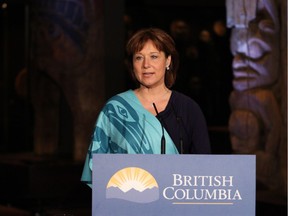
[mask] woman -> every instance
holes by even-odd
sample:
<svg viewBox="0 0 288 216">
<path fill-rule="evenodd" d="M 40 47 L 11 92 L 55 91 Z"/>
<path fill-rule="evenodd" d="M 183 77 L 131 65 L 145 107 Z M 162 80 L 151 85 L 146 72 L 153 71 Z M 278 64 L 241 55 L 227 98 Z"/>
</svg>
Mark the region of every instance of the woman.
<svg viewBox="0 0 288 216">
<path fill-rule="evenodd" d="M 133 90 L 129 90 L 112 97 L 105 105 L 98 117 L 82 175 L 82 180 L 90 185 L 92 170 L 92 154 L 99 153 L 117 153 L 140 154 L 158 154 L 162 153 L 171 154 L 206 154 L 210 153 L 210 147 L 208 133 L 205 119 L 198 105 L 190 98 L 177 91 L 171 90 L 176 78 L 176 74 L 178 67 L 178 54 L 173 40 L 168 34 L 161 30 L 156 28 L 141 29 L 133 35 L 128 42 L 126 49 L 128 56 L 128 67 L 132 76 L 136 82 L 138 87 Z"/>
</svg>

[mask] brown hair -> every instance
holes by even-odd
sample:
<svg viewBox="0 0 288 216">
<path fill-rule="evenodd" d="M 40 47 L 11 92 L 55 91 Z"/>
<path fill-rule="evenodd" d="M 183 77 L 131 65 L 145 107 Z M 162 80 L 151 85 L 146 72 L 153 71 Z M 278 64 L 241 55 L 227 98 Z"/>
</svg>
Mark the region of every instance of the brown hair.
<svg viewBox="0 0 288 216">
<path fill-rule="evenodd" d="M 175 82 L 178 68 L 179 64 L 179 60 L 178 53 L 175 46 L 175 43 L 171 36 L 164 31 L 160 29 L 156 28 L 146 28 L 138 31 L 131 37 L 127 43 L 126 48 L 127 56 L 128 60 L 127 63 L 128 69 L 133 79 L 138 83 L 135 77 L 133 70 L 133 55 L 142 49 L 147 41 L 150 40 L 152 41 L 157 49 L 164 52 L 166 57 L 171 56 L 171 62 L 169 66 L 169 70 L 166 70 L 165 77 L 165 84 L 168 88 L 172 87 Z"/>
</svg>

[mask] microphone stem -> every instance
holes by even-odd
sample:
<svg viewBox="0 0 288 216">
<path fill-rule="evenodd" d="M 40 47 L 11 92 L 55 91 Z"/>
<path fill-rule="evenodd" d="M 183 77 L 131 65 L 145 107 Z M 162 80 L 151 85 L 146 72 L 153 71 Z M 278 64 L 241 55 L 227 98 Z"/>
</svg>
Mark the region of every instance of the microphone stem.
<svg viewBox="0 0 288 216">
<path fill-rule="evenodd" d="M 181 136 L 180 141 L 180 154 L 183 154 L 184 153 L 183 146 L 183 140 Z"/>
<path fill-rule="evenodd" d="M 163 135 L 161 139 L 161 154 L 165 154 L 166 150 L 165 148 L 166 144 L 165 138 L 163 133 Z"/>
<path fill-rule="evenodd" d="M 161 120 L 159 120 L 160 123 L 162 128 L 162 132 L 161 145 L 161 154 L 165 154 L 166 152 L 166 142 L 164 134 L 164 128 Z M 152 103 L 155 111 L 157 115 L 158 117 L 159 115 L 156 105 L 154 104 L 156 103 Z"/>
</svg>

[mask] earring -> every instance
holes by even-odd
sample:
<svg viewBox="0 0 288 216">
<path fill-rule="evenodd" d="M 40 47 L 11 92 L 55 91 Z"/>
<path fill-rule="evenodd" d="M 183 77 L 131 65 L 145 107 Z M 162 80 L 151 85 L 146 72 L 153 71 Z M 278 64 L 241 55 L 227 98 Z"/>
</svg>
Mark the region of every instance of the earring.
<svg viewBox="0 0 288 216">
<path fill-rule="evenodd" d="M 169 70 L 171 68 L 168 66 L 166 66 L 166 70 Z"/>
</svg>

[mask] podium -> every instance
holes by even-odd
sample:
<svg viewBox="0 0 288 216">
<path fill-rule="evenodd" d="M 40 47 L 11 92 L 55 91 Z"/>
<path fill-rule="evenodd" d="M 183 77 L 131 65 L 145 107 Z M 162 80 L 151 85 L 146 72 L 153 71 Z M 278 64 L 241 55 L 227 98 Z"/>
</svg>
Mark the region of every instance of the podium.
<svg viewBox="0 0 288 216">
<path fill-rule="evenodd" d="M 140 154 L 94 154 L 93 159 L 92 216 L 136 216 L 163 216 L 189 216 L 193 215 L 200 216 L 255 216 L 256 168 L 256 159 L 255 155 L 160 155 L 152 154 L 148 155 Z"/>
</svg>

